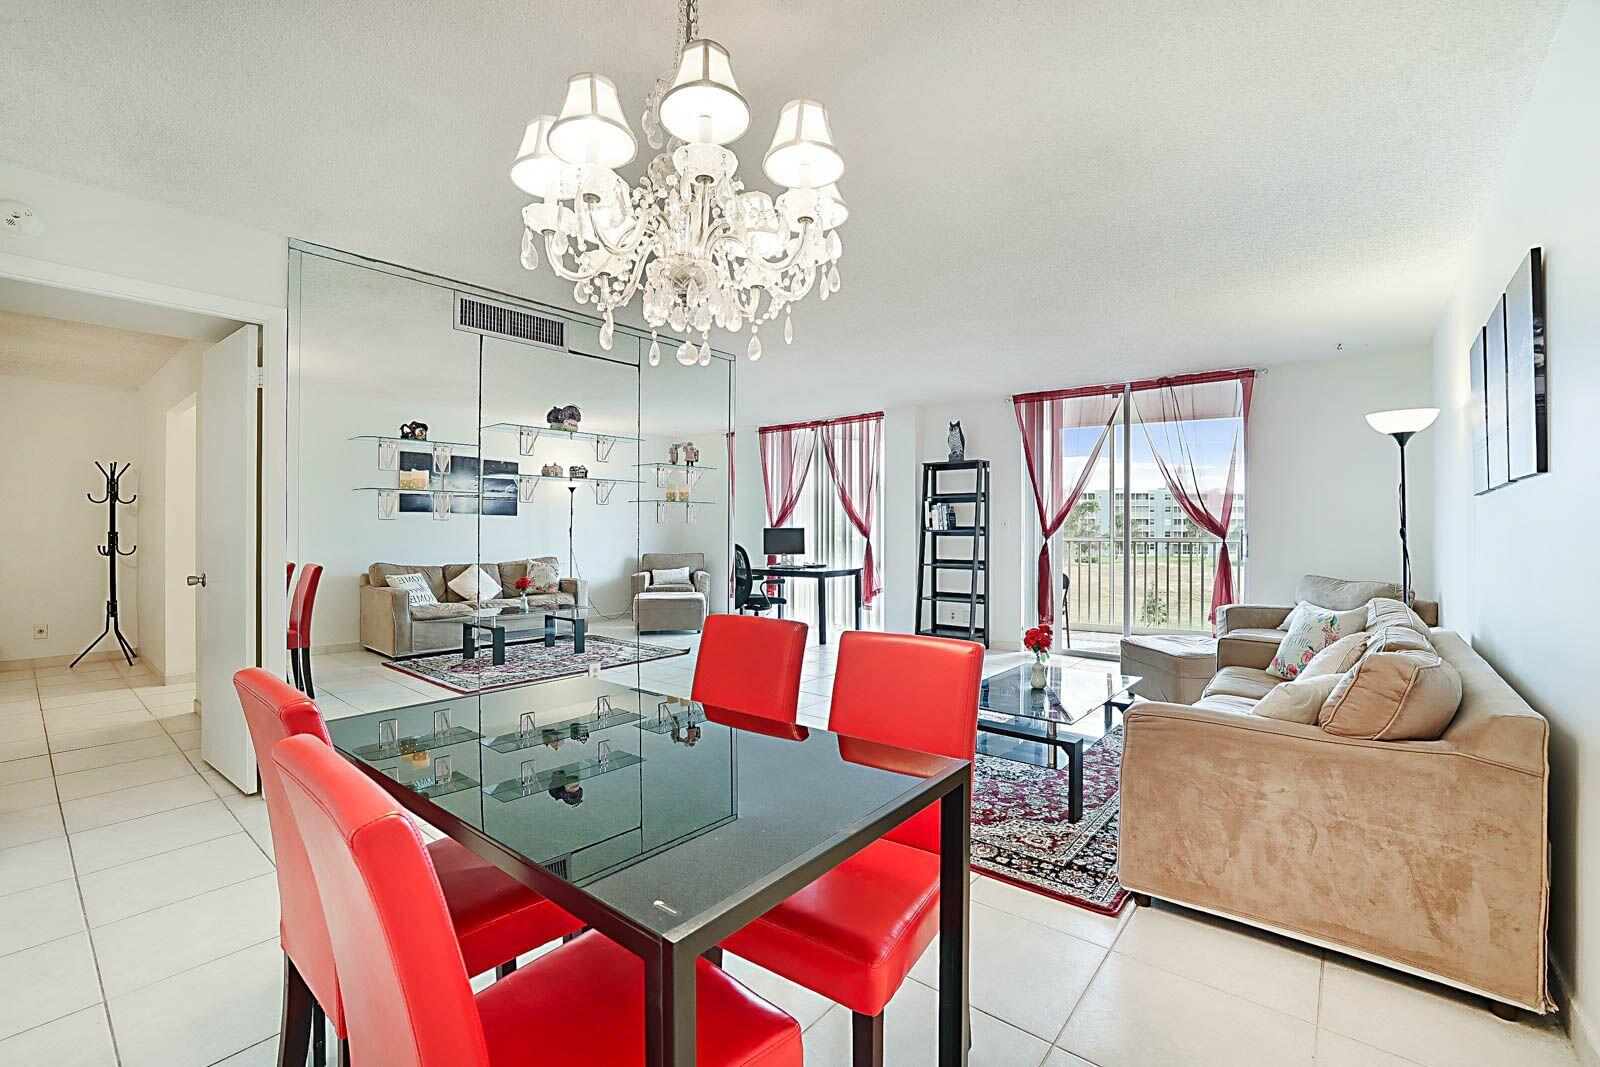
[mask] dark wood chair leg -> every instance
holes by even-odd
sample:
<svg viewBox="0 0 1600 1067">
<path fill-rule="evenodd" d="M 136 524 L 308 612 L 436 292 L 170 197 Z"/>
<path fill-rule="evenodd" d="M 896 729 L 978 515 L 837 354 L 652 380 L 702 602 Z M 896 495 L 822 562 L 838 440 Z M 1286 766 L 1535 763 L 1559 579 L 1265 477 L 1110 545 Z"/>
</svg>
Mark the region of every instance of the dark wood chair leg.
<svg viewBox="0 0 1600 1067">
<path fill-rule="evenodd" d="M 278 1062 L 280 1067 L 305 1067 L 312 1034 L 313 1013 L 316 1007 L 314 997 L 291 960 L 284 956 L 284 989 Z"/>
<path fill-rule="evenodd" d="M 327 1067 L 327 1052 L 326 1043 L 327 1021 L 325 1012 L 319 1004 L 314 1001 L 311 1028 L 311 1053 L 312 1067 Z"/>
<path fill-rule="evenodd" d="M 882 1067 L 884 1056 L 884 1017 L 881 1012 L 874 1017 L 852 1012 L 852 1067 Z"/>
<path fill-rule="evenodd" d="M 315 700 L 315 692 L 312 671 L 311 653 L 309 647 L 300 649 L 300 655 L 302 659 L 302 669 L 304 684 L 303 693 Z"/>
<path fill-rule="evenodd" d="M 336 1042 L 337 1048 L 337 1061 L 338 1067 L 351 1067 L 352 1064 L 348 1040 L 341 1039 Z"/>
<path fill-rule="evenodd" d="M 298 649 L 289 649 L 288 654 L 291 671 L 291 684 L 297 689 L 304 692 L 301 664 Z"/>
<path fill-rule="evenodd" d="M 497 967 L 495 972 L 497 979 L 504 979 L 517 970 L 518 965 L 517 961 L 513 959 Z"/>
<path fill-rule="evenodd" d="M 1147 894 L 1136 892 L 1130 894 L 1137 907 L 1151 907 L 1151 897 Z"/>
<path fill-rule="evenodd" d="M 1496 1017 L 1509 1022 L 1516 1022 L 1520 1016 L 1520 1009 L 1514 1005 L 1492 1000 L 1488 1002 L 1491 1010 Z"/>
</svg>

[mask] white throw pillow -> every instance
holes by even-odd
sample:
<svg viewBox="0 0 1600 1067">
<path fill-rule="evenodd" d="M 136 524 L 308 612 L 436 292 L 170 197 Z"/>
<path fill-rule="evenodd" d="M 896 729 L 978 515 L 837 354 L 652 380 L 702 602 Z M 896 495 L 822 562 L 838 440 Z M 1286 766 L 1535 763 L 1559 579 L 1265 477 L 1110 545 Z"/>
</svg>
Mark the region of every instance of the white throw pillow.
<svg viewBox="0 0 1600 1067">
<path fill-rule="evenodd" d="M 478 565 L 473 565 L 450 581 L 447 586 L 465 600 L 481 602 L 492 600 L 498 596 L 501 590 L 500 582 Z"/>
<path fill-rule="evenodd" d="M 1368 612 L 1366 607 L 1347 610 L 1341 610 L 1322 607 L 1307 601 L 1299 601 L 1286 618 L 1277 628 L 1286 632 L 1310 613 L 1333 614 L 1336 618 L 1336 624 L 1341 636 L 1368 629 Z"/>
<path fill-rule="evenodd" d="M 1254 715 L 1309 725 L 1317 723 L 1322 706 L 1342 678 L 1338 674 L 1327 674 L 1316 677 L 1283 682 L 1273 688 L 1254 706 Z"/>
<path fill-rule="evenodd" d="M 1296 607 L 1289 620 L 1289 628 L 1266 672 L 1287 680 L 1294 679 L 1320 651 L 1341 638 L 1362 630 L 1366 612 L 1362 609 L 1345 612 L 1338 612 L 1303 603 Z"/>
<path fill-rule="evenodd" d="M 425 577 L 418 572 L 387 576 L 386 581 L 390 587 L 405 590 L 408 595 L 410 608 L 437 605 L 438 601 Z"/>
<path fill-rule="evenodd" d="M 652 584 L 691 584 L 691 567 L 657 569 L 652 571 Z"/>
</svg>

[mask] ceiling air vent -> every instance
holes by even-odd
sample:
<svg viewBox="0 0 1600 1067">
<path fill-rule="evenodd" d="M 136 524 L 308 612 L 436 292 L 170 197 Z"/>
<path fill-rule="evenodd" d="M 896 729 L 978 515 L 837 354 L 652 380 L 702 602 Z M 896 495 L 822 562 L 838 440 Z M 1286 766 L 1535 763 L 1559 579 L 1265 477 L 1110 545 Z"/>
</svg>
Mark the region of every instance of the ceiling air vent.
<svg viewBox="0 0 1600 1067">
<path fill-rule="evenodd" d="M 565 350 L 564 322 L 559 319 L 535 314 L 520 308 L 494 303 L 457 293 L 456 298 L 456 329 L 523 342 L 529 342 Z"/>
</svg>

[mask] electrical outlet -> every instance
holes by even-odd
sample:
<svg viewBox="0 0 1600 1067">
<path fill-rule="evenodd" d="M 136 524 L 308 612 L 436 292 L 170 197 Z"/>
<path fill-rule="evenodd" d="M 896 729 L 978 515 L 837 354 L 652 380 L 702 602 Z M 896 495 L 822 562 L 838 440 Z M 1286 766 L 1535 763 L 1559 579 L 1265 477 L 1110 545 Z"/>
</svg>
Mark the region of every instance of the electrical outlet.
<svg viewBox="0 0 1600 1067">
<path fill-rule="evenodd" d="M 49 631 L 48 625 L 44 624 L 40 624 L 33 627 L 33 638 L 36 640 L 44 640 L 48 639 Z"/>
</svg>

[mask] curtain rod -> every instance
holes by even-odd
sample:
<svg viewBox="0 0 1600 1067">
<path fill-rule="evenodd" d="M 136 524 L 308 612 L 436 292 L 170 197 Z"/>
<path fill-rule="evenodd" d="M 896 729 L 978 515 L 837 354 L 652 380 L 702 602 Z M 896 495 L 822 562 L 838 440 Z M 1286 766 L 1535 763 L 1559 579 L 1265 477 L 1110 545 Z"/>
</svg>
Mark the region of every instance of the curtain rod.
<svg viewBox="0 0 1600 1067">
<path fill-rule="evenodd" d="M 1268 373 L 1268 368 L 1239 368 L 1226 370 L 1195 372 L 1109 383 L 1024 392 L 1006 398 L 1007 402 L 1014 404 L 1020 401 L 1076 398 L 1132 391 L 1143 391 L 1169 384 L 1200 384 L 1263 376 Z"/>
<path fill-rule="evenodd" d="M 809 428 L 817 428 L 863 421 L 880 420 L 884 418 L 884 412 L 878 411 L 834 418 L 758 427 L 758 432 L 762 434 Z"/>
</svg>

